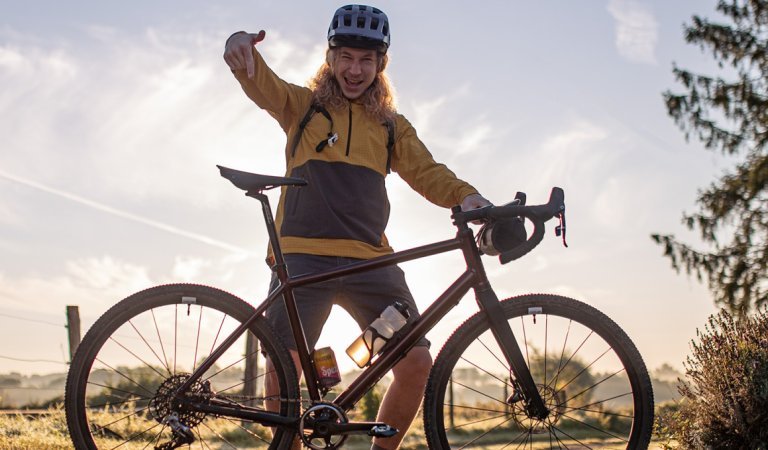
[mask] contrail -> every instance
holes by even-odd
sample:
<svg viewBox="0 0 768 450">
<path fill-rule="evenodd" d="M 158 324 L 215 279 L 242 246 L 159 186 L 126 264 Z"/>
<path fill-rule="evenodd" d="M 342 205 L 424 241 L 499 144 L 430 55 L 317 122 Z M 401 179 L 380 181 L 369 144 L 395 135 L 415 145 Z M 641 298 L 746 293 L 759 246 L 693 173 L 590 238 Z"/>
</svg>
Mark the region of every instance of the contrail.
<svg viewBox="0 0 768 450">
<path fill-rule="evenodd" d="M 196 233 L 191 232 L 166 224 L 143 217 L 108 206 L 71 193 L 50 187 L 0 170 L 0 177 L 17 183 L 43 191 L 95 209 L 100 211 L 147 225 L 154 228 L 168 232 L 175 235 L 185 237 L 206 244 L 240 254 L 244 254 L 251 255 L 251 252 L 235 245 L 224 242 Z"/>
</svg>

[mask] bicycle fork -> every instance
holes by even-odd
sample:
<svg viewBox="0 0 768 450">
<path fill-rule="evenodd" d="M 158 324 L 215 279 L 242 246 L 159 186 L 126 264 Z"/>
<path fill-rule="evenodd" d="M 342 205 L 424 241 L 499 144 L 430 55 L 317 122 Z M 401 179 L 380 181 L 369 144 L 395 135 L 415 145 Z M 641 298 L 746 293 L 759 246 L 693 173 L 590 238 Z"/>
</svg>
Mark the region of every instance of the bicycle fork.
<svg viewBox="0 0 768 450">
<path fill-rule="evenodd" d="M 508 402 L 512 403 L 517 400 L 518 388 L 526 407 L 527 413 L 532 417 L 543 420 L 549 415 L 549 411 L 545 405 L 513 333 L 503 314 L 501 305 L 495 293 L 490 287 L 476 289 L 477 302 L 490 324 L 490 328 L 514 376 L 513 381 L 515 392 Z"/>
</svg>

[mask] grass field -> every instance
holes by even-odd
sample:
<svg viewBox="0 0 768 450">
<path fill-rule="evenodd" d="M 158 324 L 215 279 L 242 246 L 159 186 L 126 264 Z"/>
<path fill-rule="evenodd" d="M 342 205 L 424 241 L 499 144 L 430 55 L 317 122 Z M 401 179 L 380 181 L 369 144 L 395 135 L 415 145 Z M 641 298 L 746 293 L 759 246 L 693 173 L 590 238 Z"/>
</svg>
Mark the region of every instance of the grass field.
<svg viewBox="0 0 768 450">
<path fill-rule="evenodd" d="M 11 415 L 0 415 L 0 450 L 71 450 L 73 446 L 69 438 L 63 409 L 57 408 L 51 408 L 47 414 L 30 417 L 19 414 Z M 409 450 L 426 449 L 421 421 L 417 419 L 402 447 L 403 450 Z M 368 449 L 370 445 L 366 437 L 356 437 L 349 439 L 344 447 L 353 450 L 361 450 Z M 505 448 L 502 443 L 497 446 L 484 446 L 483 449 L 494 450 Z M 592 447 L 604 450 L 611 449 L 615 447 L 596 445 Z M 136 446 L 136 448 L 146 448 L 146 443 Z M 660 449 L 659 445 L 652 445 L 651 449 Z M 549 444 L 544 442 L 541 448 L 546 448 Z M 248 447 L 237 447 L 244 449 Z"/>
</svg>

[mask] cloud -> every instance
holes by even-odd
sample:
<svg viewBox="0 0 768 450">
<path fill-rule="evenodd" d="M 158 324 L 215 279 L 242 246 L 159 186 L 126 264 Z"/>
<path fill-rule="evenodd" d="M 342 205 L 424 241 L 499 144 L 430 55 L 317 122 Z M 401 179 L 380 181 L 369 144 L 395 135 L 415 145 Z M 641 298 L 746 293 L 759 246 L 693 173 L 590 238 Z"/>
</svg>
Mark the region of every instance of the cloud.
<svg viewBox="0 0 768 450">
<path fill-rule="evenodd" d="M 458 106 L 474 95 L 470 84 L 466 84 L 455 89 L 450 94 L 446 94 L 430 99 L 418 99 L 409 105 L 412 112 L 412 122 L 420 137 L 431 148 L 439 149 L 439 153 L 450 158 L 445 162 L 452 166 L 456 158 L 470 154 L 476 154 L 493 140 L 499 137 L 498 127 L 483 114 L 478 114 L 468 117 L 466 113 L 466 107 Z"/>
<path fill-rule="evenodd" d="M 10 174 L 0 170 L 0 178 L 2 178 L 58 196 L 79 204 L 87 206 L 108 214 L 140 223 L 172 234 L 190 239 L 235 253 L 248 255 L 252 253 L 235 245 L 234 245 L 197 233 L 192 232 L 170 225 L 102 204 L 70 193 L 59 189 L 54 188 Z M 3 210 L 0 206 L 0 221 L 3 221 Z"/>
<path fill-rule="evenodd" d="M 155 281 L 150 278 L 148 268 L 119 261 L 107 256 L 99 258 L 85 258 L 67 262 L 63 274 L 53 277 L 40 278 L 36 276 L 10 277 L 0 272 L 0 297 L 5 307 L 23 308 L 25 311 L 47 313 L 54 311 L 64 311 L 64 305 L 78 305 L 84 310 L 84 314 L 95 318 L 117 301 L 138 290 L 153 285 Z"/>
<path fill-rule="evenodd" d="M 220 56 L 220 36 L 196 34 L 185 35 L 161 30 L 146 30 L 143 35 L 127 37 L 119 30 L 92 27 L 86 31 L 87 45 L 74 46 L 64 41 L 56 48 L 49 48 L 23 37 L 0 47 L 0 80 L 4 87 L 0 95 L 0 132 L 5 141 L 0 153 L 0 163 L 6 171 L 53 186 L 66 186 L 74 194 L 90 192 L 96 187 L 101 198 L 133 202 L 171 202 L 209 208 L 221 203 L 220 196 L 229 194 L 217 176 L 214 164 L 257 160 L 258 152 L 271 151 L 281 154 L 285 139 L 279 127 L 245 97 Z M 283 172 L 281 157 L 260 159 L 260 171 L 273 174 Z M 285 66 L 293 66 L 305 71 L 306 60 L 286 58 Z M 270 50 L 278 57 L 293 50 L 288 46 Z"/>
<path fill-rule="evenodd" d="M 79 258 L 64 262 L 62 270 L 58 275 L 42 277 L 36 275 L 12 276 L 0 271 L 0 302 L 4 307 L 32 312 L 49 313 L 53 311 L 64 311 L 64 305 L 78 305 L 91 322 L 107 309 L 128 295 L 156 285 L 177 282 L 193 282 L 218 286 L 234 292 L 246 293 L 261 298 L 267 293 L 269 273 L 265 270 L 253 276 L 252 259 L 239 255 L 231 255 L 214 259 L 206 259 L 198 257 L 176 257 L 171 265 L 152 270 L 146 265 L 133 263 L 109 255 Z M 240 285 L 238 280 L 248 284 Z"/>
<path fill-rule="evenodd" d="M 608 10 L 616 21 L 616 46 L 621 56 L 633 63 L 656 64 L 655 49 L 658 39 L 658 24 L 652 13 L 645 4 L 633 0 L 609 0 Z"/>
</svg>

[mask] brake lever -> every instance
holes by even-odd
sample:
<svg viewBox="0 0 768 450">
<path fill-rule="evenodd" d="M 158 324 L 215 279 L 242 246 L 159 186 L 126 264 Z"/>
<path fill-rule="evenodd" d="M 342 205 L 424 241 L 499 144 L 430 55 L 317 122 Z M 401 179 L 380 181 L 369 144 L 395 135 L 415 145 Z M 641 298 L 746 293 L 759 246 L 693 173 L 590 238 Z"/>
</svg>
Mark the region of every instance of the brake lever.
<svg viewBox="0 0 768 450">
<path fill-rule="evenodd" d="M 566 240 L 566 227 L 565 212 L 563 209 L 558 215 L 559 221 L 559 225 L 555 227 L 555 232 L 556 236 L 562 236 L 562 240 L 564 247 L 568 247 Z"/>
</svg>

